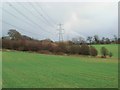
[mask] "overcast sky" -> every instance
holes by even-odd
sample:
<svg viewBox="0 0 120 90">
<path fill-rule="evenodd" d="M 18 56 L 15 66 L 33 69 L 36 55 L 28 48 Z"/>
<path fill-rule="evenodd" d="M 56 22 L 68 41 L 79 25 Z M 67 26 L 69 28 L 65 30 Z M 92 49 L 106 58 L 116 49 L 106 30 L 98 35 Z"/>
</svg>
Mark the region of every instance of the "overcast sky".
<svg viewBox="0 0 120 90">
<path fill-rule="evenodd" d="M 63 33 L 64 37 L 65 40 L 70 39 L 74 37 L 78 37 L 80 36 L 85 37 L 89 36 L 98 35 L 101 37 L 107 37 L 112 38 L 113 36 L 118 34 L 118 9 L 117 2 L 71 2 L 62 2 L 64 3 L 53 2 L 47 3 L 49 2 L 35 3 L 37 2 L 28 3 L 22 2 L 24 3 L 18 2 L 20 3 L 13 2 L 9 3 L 4 3 L 3 6 L 3 12 L 2 17 L 3 21 L 7 22 L 7 24 L 3 22 L 3 27 L 2 31 L 3 35 L 6 35 L 9 29 L 13 28 L 25 35 L 27 35 L 37 39 L 42 39 L 49 38 L 53 40 L 58 40 L 58 26 L 56 26 L 60 23 L 63 24 L 62 27 L 64 29 Z M 9 26 L 8 24 L 9 22 Z"/>
</svg>

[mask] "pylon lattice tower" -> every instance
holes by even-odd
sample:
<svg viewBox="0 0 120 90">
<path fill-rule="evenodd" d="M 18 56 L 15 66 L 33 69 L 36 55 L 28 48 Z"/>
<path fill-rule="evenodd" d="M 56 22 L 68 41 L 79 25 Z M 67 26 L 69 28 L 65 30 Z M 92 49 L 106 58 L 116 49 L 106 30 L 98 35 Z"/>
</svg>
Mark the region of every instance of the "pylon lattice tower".
<svg viewBox="0 0 120 90">
<path fill-rule="evenodd" d="M 63 30 L 65 29 L 62 29 L 62 25 L 64 25 L 60 23 L 59 25 L 58 23 L 59 29 L 58 27 L 59 35 L 59 42 L 63 42 Z"/>
</svg>

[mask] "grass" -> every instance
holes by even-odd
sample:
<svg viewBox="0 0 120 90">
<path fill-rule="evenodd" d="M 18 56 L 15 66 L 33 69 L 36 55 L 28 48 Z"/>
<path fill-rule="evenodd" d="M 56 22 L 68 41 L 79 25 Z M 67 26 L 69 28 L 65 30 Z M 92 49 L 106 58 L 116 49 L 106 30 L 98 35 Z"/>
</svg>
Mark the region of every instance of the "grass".
<svg viewBox="0 0 120 90">
<path fill-rule="evenodd" d="M 102 45 L 92 45 L 98 50 L 98 54 L 101 55 L 100 49 L 102 48 L 100 47 L 106 47 L 108 50 L 109 51 L 113 53 L 113 57 L 116 58 L 118 58 L 118 44 L 106 44 Z M 119 46 L 120 46 L 120 45 L 119 44 Z"/>
<path fill-rule="evenodd" d="M 118 87 L 118 63 L 116 58 L 109 58 L 105 59 L 99 58 L 94 58 L 79 56 L 81 57 L 68 56 L 64 56 L 46 55 L 33 53 L 17 52 L 18 51 L 14 52 L 10 51 L 8 52 L 3 52 L 3 88 L 28 88 L 26 87 L 33 88 L 78 88 L 96 88 L 94 87 L 101 88 L 108 88 L 106 87 L 112 88 L 110 87 L 114 88 Z"/>
</svg>

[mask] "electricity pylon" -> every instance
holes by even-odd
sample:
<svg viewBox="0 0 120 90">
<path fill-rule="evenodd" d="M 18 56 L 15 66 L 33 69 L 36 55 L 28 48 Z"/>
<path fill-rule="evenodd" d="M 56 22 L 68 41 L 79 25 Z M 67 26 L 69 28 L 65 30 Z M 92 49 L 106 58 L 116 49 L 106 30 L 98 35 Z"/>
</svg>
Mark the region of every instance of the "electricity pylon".
<svg viewBox="0 0 120 90">
<path fill-rule="evenodd" d="M 63 42 L 63 30 L 65 29 L 62 29 L 62 25 L 64 25 L 60 23 L 59 25 L 58 23 L 59 28 L 58 26 L 59 34 L 59 42 Z"/>
</svg>

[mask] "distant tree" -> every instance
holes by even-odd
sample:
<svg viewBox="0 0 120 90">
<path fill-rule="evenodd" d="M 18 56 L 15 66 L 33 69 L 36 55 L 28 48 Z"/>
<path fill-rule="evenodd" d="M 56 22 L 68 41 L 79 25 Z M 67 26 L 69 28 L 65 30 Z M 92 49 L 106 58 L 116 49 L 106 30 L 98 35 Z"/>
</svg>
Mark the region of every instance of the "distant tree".
<svg viewBox="0 0 120 90">
<path fill-rule="evenodd" d="M 79 37 L 78 39 L 78 43 L 81 44 L 85 44 L 86 43 L 84 38 L 83 37 Z"/>
<path fill-rule="evenodd" d="M 101 54 L 103 58 L 106 58 L 107 54 L 108 56 L 108 52 L 107 48 L 103 47 L 101 49 Z"/>
<path fill-rule="evenodd" d="M 118 42 L 120 45 L 120 38 L 118 38 Z"/>
<path fill-rule="evenodd" d="M 105 37 L 102 37 L 101 44 L 105 44 L 106 42 L 105 41 Z"/>
<path fill-rule="evenodd" d="M 106 44 L 110 44 L 111 42 L 109 38 L 107 38 L 105 39 L 106 43 Z"/>
<path fill-rule="evenodd" d="M 95 35 L 94 38 L 95 43 L 98 44 L 99 44 L 99 40 L 100 42 L 98 35 Z"/>
<path fill-rule="evenodd" d="M 118 38 L 115 34 L 114 37 L 114 43 L 118 43 Z"/>
<path fill-rule="evenodd" d="M 92 46 L 90 46 L 90 55 L 93 56 L 97 56 L 98 54 L 98 52 L 96 48 Z"/>
<path fill-rule="evenodd" d="M 113 56 L 112 52 L 109 52 L 109 57 L 112 57 Z"/>
<path fill-rule="evenodd" d="M 77 38 L 72 38 L 72 42 L 75 44 L 82 44 L 86 43 L 84 38 L 82 37 L 77 37 L 79 38 L 75 37 Z"/>
<path fill-rule="evenodd" d="M 76 38 L 72 38 L 72 42 L 75 44 L 78 44 L 78 39 Z"/>
<path fill-rule="evenodd" d="M 30 37 L 25 35 L 22 35 L 22 39 L 25 40 L 35 40 Z"/>
<path fill-rule="evenodd" d="M 22 38 L 21 34 L 19 32 L 14 29 L 10 29 L 8 33 L 9 37 L 13 40 L 17 40 Z"/>
<path fill-rule="evenodd" d="M 92 38 L 93 37 L 89 36 L 87 38 L 87 42 L 88 40 L 91 45 L 92 39 Z"/>
</svg>

